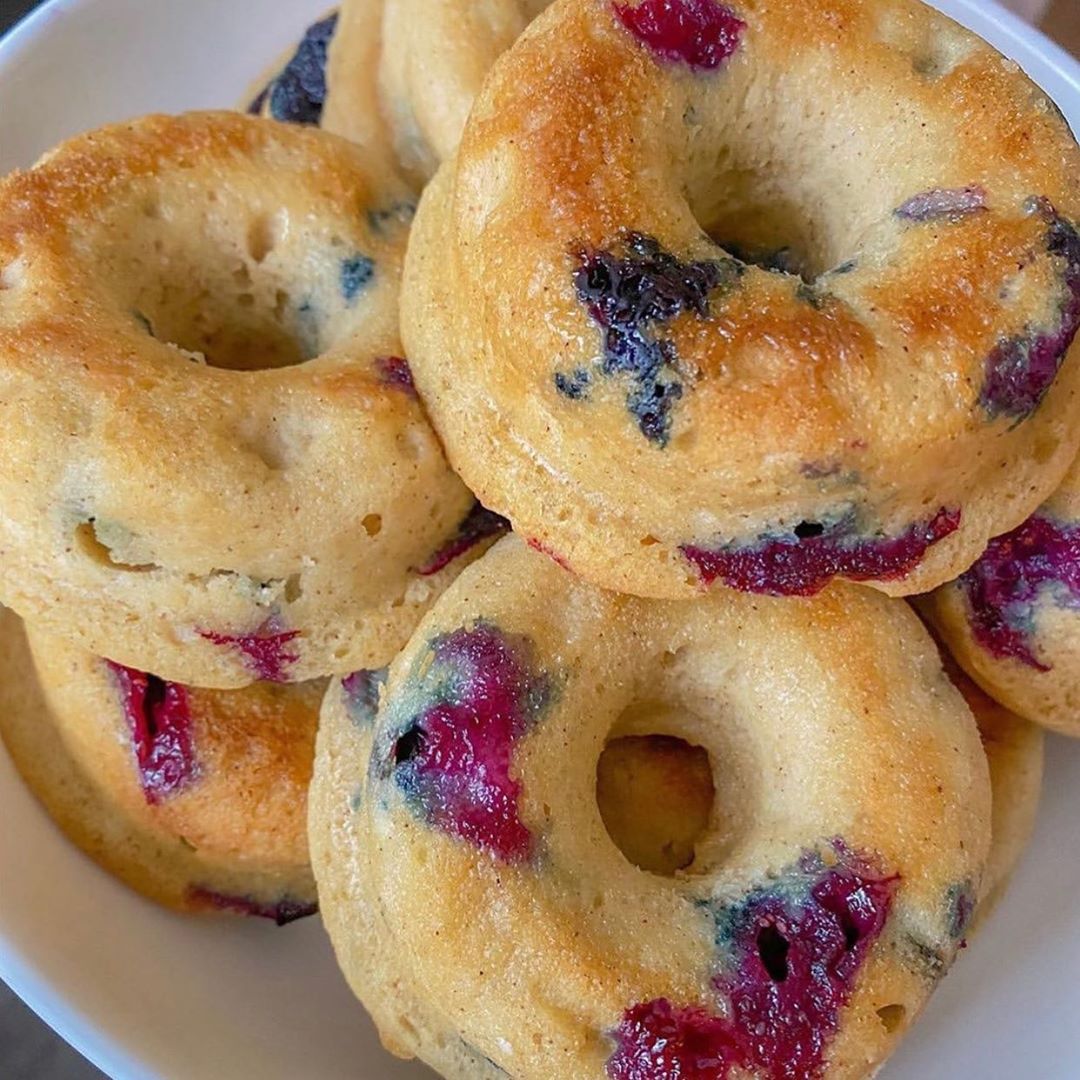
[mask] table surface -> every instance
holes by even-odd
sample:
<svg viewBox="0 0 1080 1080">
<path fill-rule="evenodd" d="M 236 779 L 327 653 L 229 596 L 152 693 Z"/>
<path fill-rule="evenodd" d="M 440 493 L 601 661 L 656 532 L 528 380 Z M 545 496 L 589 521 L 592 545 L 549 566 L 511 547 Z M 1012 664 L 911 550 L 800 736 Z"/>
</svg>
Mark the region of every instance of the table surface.
<svg viewBox="0 0 1080 1080">
<path fill-rule="evenodd" d="M 103 1075 L 43 1025 L 4 985 L 0 982 L 0 1075 L 7 1080 L 104 1080 Z M 1047 33 L 1080 57 L 1080 0 L 1053 0 L 1041 24 Z M 38 0 L 0 0 L 0 34 L 24 14 L 37 5 Z"/>
</svg>

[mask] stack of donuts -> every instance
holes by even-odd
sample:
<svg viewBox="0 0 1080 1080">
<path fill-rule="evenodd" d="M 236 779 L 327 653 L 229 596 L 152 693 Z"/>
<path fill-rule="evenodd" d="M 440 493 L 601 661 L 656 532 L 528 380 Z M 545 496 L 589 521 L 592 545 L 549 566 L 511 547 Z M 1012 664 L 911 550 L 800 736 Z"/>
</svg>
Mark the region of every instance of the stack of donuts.
<svg viewBox="0 0 1080 1080">
<path fill-rule="evenodd" d="M 884 1063 L 1007 883 L 1031 832 L 1042 780 L 1043 727 L 1080 736 L 1080 151 L 1060 111 L 1013 63 L 916 0 L 347 0 L 313 27 L 241 111 L 148 117 L 76 137 L 0 184 L 0 595 L 0 730 L 23 777 L 72 840 L 132 887 L 171 907 L 291 920 L 320 908 L 344 975 L 394 1053 L 423 1060 L 448 1078 L 868 1078 Z"/>
<path fill-rule="evenodd" d="M 63 828 L 111 870 L 154 898 L 184 909 L 222 908 L 287 920 L 315 909 L 315 890 L 306 843 L 306 799 L 320 699 L 329 676 L 389 663 L 449 581 L 506 523 L 483 509 L 452 470 L 416 396 L 399 338 L 397 303 L 413 196 L 403 182 L 367 162 L 360 148 L 316 130 L 227 113 L 144 118 L 74 138 L 0 188 L 0 409 L 5 467 L 0 482 L 0 588 L 4 602 L 28 624 L 27 641 L 10 615 L 4 625 L 8 671 L 1 725 L 19 769 Z M 35 670 L 35 685 L 13 676 Z"/>
</svg>

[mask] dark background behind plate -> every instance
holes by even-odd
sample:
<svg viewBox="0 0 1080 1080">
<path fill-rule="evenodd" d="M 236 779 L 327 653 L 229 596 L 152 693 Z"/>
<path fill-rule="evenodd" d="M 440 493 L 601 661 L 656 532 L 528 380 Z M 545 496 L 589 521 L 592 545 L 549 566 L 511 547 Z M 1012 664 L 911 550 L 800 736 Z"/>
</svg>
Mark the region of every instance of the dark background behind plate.
<svg viewBox="0 0 1080 1080">
<path fill-rule="evenodd" d="M 37 6 L 37 0 L 0 0 L 0 34 L 4 31 L 13 23 L 32 8 Z"/>
<path fill-rule="evenodd" d="M 0 1076 L 5 1080 L 104 1080 L 103 1074 L 86 1062 L 45 1026 L 0 981 Z M 1054 0 L 1043 23 L 1044 29 L 1076 53 L 1080 55 L 1080 0 Z M 0 35 L 37 4 L 39 0 L 0 0 Z M 149 2 L 182 2 L 182 0 L 145 0 Z"/>
</svg>

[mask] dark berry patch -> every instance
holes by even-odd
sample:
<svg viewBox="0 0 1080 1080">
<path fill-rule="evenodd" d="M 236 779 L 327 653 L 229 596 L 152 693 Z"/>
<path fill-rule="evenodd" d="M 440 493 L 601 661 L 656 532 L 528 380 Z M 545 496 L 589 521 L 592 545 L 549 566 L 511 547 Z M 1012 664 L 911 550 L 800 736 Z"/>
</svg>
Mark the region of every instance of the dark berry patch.
<svg viewBox="0 0 1080 1080">
<path fill-rule="evenodd" d="M 731 258 L 687 263 L 663 249 L 656 239 L 633 231 L 625 235 L 615 250 L 592 249 L 576 251 L 575 291 L 602 332 L 602 352 L 599 368 L 603 376 L 628 376 L 632 382 L 626 404 L 644 436 L 659 446 L 666 445 L 670 432 L 672 408 L 684 392 L 674 342 L 658 336 L 659 329 L 685 312 L 703 318 L 708 314 L 710 292 L 736 282 L 742 271 L 741 263 Z"/>
<path fill-rule="evenodd" d="M 815 852 L 784 873 L 776 885 L 756 890 L 735 906 L 715 910 L 721 969 L 712 982 L 719 1001 L 679 1007 L 662 998 L 630 1007 L 612 1035 L 617 1046 L 606 1067 L 613 1080 L 666 1080 L 675 1076 L 725 1080 L 736 1070 L 770 1080 L 810 1080 L 823 1074 L 826 1051 L 867 955 L 885 927 L 899 879 L 883 875 L 836 840 L 829 866 Z"/>
<path fill-rule="evenodd" d="M 970 881 L 952 886 L 949 890 L 947 898 L 948 916 L 948 929 L 950 936 L 956 941 L 961 943 L 972 922 L 977 905 L 976 894 Z"/>
<path fill-rule="evenodd" d="M 717 580 L 739 591 L 780 596 L 809 596 L 818 592 L 837 576 L 855 581 L 890 580 L 901 577 L 916 567 L 930 547 L 959 528 L 961 517 L 960 510 L 943 508 L 931 519 L 915 524 L 898 537 L 864 536 L 850 515 L 828 526 L 818 522 L 801 522 L 791 533 L 766 536 L 752 545 L 731 545 L 714 550 L 686 544 L 680 549 L 697 570 L 706 587 Z"/>
<path fill-rule="evenodd" d="M 965 597 L 968 621 L 974 638 L 985 650 L 998 659 L 1013 658 L 1041 672 L 1050 670 L 1033 652 L 1034 613 L 1039 595 L 1044 592 L 1070 606 L 1080 604 L 1080 528 L 1063 524 L 1036 514 L 1012 532 L 993 539 L 982 556 L 959 580 L 959 587 Z"/>
<path fill-rule="evenodd" d="M 731 57 L 738 48 L 746 25 L 731 8 L 714 0 L 643 0 L 638 5 L 613 2 L 615 15 L 623 25 L 661 60 L 672 63 L 683 63 L 696 70 L 715 70 Z"/>
<path fill-rule="evenodd" d="M 373 279 L 375 272 L 375 262 L 370 258 L 361 254 L 356 254 L 342 260 L 340 271 L 340 285 L 341 293 L 346 303 L 350 304 L 354 302 L 361 292 Z"/>
<path fill-rule="evenodd" d="M 1057 214 L 1048 200 L 1038 199 L 1031 202 L 1032 213 L 1038 213 L 1048 222 L 1047 251 L 1061 263 L 1062 295 L 1055 324 L 1049 328 L 1030 327 L 1024 333 L 999 342 L 987 359 L 980 404 L 991 418 L 1006 416 L 1020 422 L 1035 411 L 1050 388 L 1080 328 L 1080 236 L 1073 224 Z"/>
<path fill-rule="evenodd" d="M 405 358 L 396 356 L 377 357 L 376 366 L 382 381 L 391 386 L 401 389 L 411 396 L 416 397 L 416 390 L 410 366 Z"/>
<path fill-rule="evenodd" d="M 347 712 L 354 725 L 363 729 L 370 729 L 373 724 L 378 708 L 381 689 L 387 679 L 387 668 L 374 670 L 360 670 L 342 678 L 342 684 Z"/>
<path fill-rule="evenodd" d="M 391 733 L 388 742 L 371 762 L 384 776 L 392 776 L 411 804 L 432 826 L 472 843 L 506 863 L 522 862 L 532 854 L 532 836 L 517 812 L 521 783 L 512 774 L 514 749 L 543 707 L 548 697 L 548 679 L 530 672 L 531 647 L 526 640 L 509 638 L 492 625 L 480 623 L 469 629 L 463 628 L 432 640 L 421 693 L 424 704 Z"/>
<path fill-rule="evenodd" d="M 935 189 L 914 196 L 895 210 L 896 216 L 905 222 L 922 223 L 942 221 L 953 223 L 973 214 L 987 211 L 985 190 L 977 185 L 958 189 Z"/>
<path fill-rule="evenodd" d="M 198 771 L 194 752 L 188 691 L 185 687 L 110 661 L 106 661 L 120 692 L 123 710 L 130 730 L 143 793 L 147 803 L 154 805 L 184 789 L 196 778 Z"/>
<path fill-rule="evenodd" d="M 245 916 L 272 920 L 280 927 L 303 918 L 311 916 L 319 912 L 317 903 L 300 901 L 287 897 L 275 902 L 268 902 L 256 900 L 250 897 L 228 895 L 200 886 L 191 886 L 188 891 L 188 897 L 194 903 L 218 910 Z"/>
<path fill-rule="evenodd" d="M 579 368 L 569 374 L 560 372 L 555 374 L 555 385 L 559 392 L 572 400 L 580 400 L 587 397 L 591 376 L 587 370 Z"/>
<path fill-rule="evenodd" d="M 307 29 L 295 52 L 282 71 L 269 85 L 268 92 L 271 116 L 276 120 L 301 124 L 316 125 L 320 122 L 326 95 L 326 66 L 329 43 L 336 29 L 338 15 L 334 13 L 325 19 L 314 24 Z M 261 112 L 262 102 L 256 99 L 250 111 Z"/>
<path fill-rule="evenodd" d="M 210 631 L 200 630 L 199 635 L 215 644 L 236 648 L 241 652 L 250 671 L 260 680 L 278 683 L 288 682 L 288 667 L 299 659 L 298 654 L 289 650 L 290 643 L 300 636 L 300 631 L 282 631 L 278 629 L 276 621 L 271 619 L 252 635 L 233 635 Z"/>
<path fill-rule="evenodd" d="M 272 83 L 268 83 L 249 104 L 246 110 L 248 114 L 257 116 L 261 114 L 264 106 L 269 95 Z"/>
<path fill-rule="evenodd" d="M 675 1006 L 668 999 L 660 998 L 634 1005 L 624 1013 L 622 1020 L 612 1035 L 617 1047 L 607 1062 L 606 1073 L 613 1080 L 668 1080 L 672 1078 L 700 1080 L 725 1080 L 744 1057 L 730 1021 L 698 1006 Z"/>
<path fill-rule="evenodd" d="M 466 552 L 482 541 L 509 531 L 510 523 L 504 518 L 476 502 L 451 538 L 441 547 L 416 571 L 422 576 L 430 576 L 440 571 Z"/>
</svg>

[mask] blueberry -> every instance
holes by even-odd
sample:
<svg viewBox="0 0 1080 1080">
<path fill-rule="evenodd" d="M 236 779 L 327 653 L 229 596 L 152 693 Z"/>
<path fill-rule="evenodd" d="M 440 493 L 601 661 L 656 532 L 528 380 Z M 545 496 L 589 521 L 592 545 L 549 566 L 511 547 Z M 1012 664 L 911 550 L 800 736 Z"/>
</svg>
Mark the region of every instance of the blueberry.
<svg viewBox="0 0 1080 1080">
<path fill-rule="evenodd" d="M 355 301 L 359 294 L 373 279 L 375 271 L 375 262 L 370 258 L 361 254 L 357 254 L 342 260 L 340 271 L 340 287 L 343 298 L 349 304 Z"/>
</svg>

